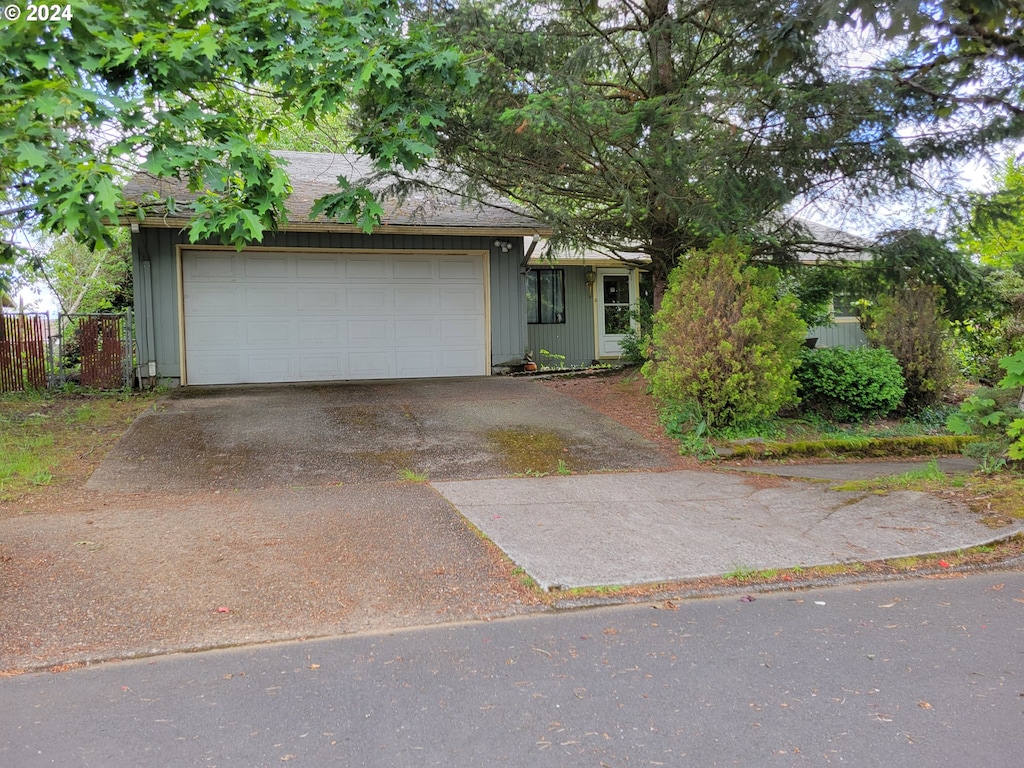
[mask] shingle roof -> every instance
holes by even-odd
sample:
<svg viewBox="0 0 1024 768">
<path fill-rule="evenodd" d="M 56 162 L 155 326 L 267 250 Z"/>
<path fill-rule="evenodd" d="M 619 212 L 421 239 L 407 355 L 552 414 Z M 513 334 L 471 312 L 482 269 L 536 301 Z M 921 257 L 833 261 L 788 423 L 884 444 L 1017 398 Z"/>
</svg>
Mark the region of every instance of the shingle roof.
<svg viewBox="0 0 1024 768">
<path fill-rule="evenodd" d="M 317 199 L 339 191 L 338 177 L 342 176 L 356 184 L 362 183 L 376 192 L 381 192 L 384 211 L 380 222 L 391 231 L 408 228 L 436 230 L 464 230 L 470 234 L 529 235 L 550 232 L 550 228 L 532 217 L 519 207 L 495 194 L 475 196 L 455 191 L 458 179 L 448 186 L 440 175 L 427 171 L 411 176 L 376 178 L 370 160 L 353 155 L 279 151 L 273 154 L 283 160 L 293 189 L 287 202 L 288 224 L 283 229 L 327 229 L 337 231 L 355 231 L 355 226 L 341 224 L 321 215 L 310 221 L 310 212 Z M 185 182 L 139 173 L 125 186 L 124 195 L 127 200 L 137 202 L 154 193 L 162 199 L 172 197 L 180 205 L 194 198 Z M 146 219 L 146 224 L 182 224 L 182 217 L 162 217 L 157 214 Z M 406 183 L 401 195 L 394 188 L 396 180 Z"/>
</svg>

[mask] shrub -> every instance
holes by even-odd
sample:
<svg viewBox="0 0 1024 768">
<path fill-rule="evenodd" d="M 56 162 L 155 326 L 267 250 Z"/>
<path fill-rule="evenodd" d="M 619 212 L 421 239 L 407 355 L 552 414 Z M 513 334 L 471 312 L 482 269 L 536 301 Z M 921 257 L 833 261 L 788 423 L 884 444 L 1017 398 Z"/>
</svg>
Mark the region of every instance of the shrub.
<svg viewBox="0 0 1024 768">
<path fill-rule="evenodd" d="M 799 384 L 799 395 L 803 403 L 826 417 L 841 421 L 853 421 L 867 417 L 887 415 L 898 408 L 903 401 L 906 389 L 900 364 L 892 353 L 882 348 L 825 348 L 804 351 L 796 374 Z"/>
<path fill-rule="evenodd" d="M 870 324 L 867 334 L 872 343 L 890 350 L 899 362 L 903 372 L 906 388 L 904 404 L 913 413 L 939 401 L 948 389 L 955 377 L 954 367 L 946 342 L 947 321 L 941 317 L 939 300 L 942 289 L 910 278 L 893 293 L 880 298 L 871 313 Z"/>
<path fill-rule="evenodd" d="M 621 340 L 622 360 L 631 365 L 639 365 L 647 361 L 651 344 L 651 331 L 653 324 L 653 309 L 650 303 L 641 298 L 635 308 L 630 311 L 631 326 Z"/>
<path fill-rule="evenodd" d="M 795 314 L 796 300 L 791 296 L 779 296 L 777 269 L 752 266 L 732 241 L 716 242 L 708 251 L 692 254 L 672 271 L 653 329 L 653 357 L 643 368 L 651 382 L 652 392 L 664 410 L 697 409 L 709 429 L 774 415 L 782 406 L 796 402 L 796 383 L 792 373 L 807 329 Z"/>
</svg>

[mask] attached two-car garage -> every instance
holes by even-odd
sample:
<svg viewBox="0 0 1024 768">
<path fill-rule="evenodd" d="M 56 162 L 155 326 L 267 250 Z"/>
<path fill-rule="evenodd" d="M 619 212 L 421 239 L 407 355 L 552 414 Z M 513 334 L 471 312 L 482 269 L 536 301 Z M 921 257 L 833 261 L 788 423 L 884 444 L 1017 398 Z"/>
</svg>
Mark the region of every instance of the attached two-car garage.
<svg viewBox="0 0 1024 768">
<path fill-rule="evenodd" d="M 183 248 L 181 254 L 184 383 L 192 385 L 484 375 L 489 369 L 486 254 L 473 252 L 308 250 Z"/>
</svg>

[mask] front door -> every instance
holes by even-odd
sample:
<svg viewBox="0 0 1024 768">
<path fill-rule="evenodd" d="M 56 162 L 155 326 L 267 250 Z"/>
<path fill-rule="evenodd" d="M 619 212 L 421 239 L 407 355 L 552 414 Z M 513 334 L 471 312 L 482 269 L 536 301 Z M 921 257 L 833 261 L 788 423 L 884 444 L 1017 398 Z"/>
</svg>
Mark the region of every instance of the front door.
<svg viewBox="0 0 1024 768">
<path fill-rule="evenodd" d="M 624 269 L 597 270 L 597 327 L 598 357 L 619 357 L 622 352 L 621 343 L 624 336 L 630 329 L 631 283 L 629 270 Z"/>
</svg>

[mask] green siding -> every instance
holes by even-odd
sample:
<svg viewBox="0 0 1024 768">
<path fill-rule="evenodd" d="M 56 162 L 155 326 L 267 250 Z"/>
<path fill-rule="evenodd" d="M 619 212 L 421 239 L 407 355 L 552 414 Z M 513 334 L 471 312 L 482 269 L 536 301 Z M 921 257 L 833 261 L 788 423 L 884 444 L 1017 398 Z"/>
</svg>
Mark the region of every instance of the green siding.
<svg viewBox="0 0 1024 768">
<path fill-rule="evenodd" d="M 507 253 L 494 246 L 495 237 L 444 235 L 374 235 L 310 232 L 284 232 L 269 236 L 258 246 L 288 248 L 362 248 L 378 250 L 403 249 L 430 250 L 489 251 L 491 347 L 491 365 L 521 362 L 527 345 L 523 280 L 520 264 L 523 258 L 523 241 L 521 237 L 500 238 L 514 246 Z M 176 230 L 144 227 L 132 236 L 133 266 L 136 283 L 135 293 L 136 331 L 142 376 L 147 376 L 150 360 L 156 364 L 156 376 L 161 379 L 180 379 L 179 306 L 176 245 L 191 245 L 185 233 Z"/>
<path fill-rule="evenodd" d="M 868 346 L 868 340 L 858 322 L 843 322 L 832 325 L 810 328 L 807 333 L 808 338 L 817 338 L 816 348 L 828 347 L 837 347 L 854 348 Z"/>
<path fill-rule="evenodd" d="M 528 324 L 528 348 L 538 366 L 557 367 L 561 361 L 546 359 L 540 352 L 541 348 L 556 355 L 565 355 L 564 365 L 569 366 L 584 366 L 592 364 L 595 355 L 594 310 L 591 288 L 585 283 L 585 267 L 557 267 L 565 270 L 566 321 L 562 324 Z M 547 268 L 545 264 L 537 268 Z"/>
</svg>

